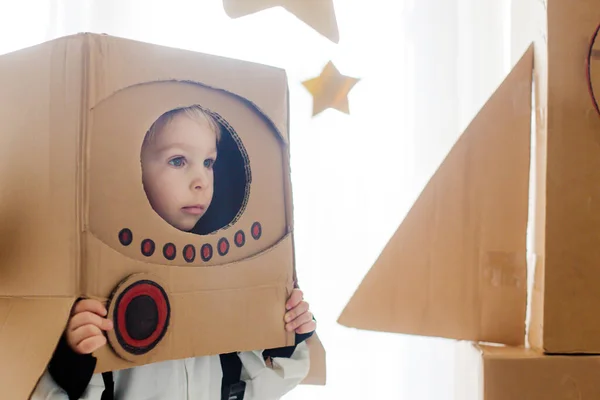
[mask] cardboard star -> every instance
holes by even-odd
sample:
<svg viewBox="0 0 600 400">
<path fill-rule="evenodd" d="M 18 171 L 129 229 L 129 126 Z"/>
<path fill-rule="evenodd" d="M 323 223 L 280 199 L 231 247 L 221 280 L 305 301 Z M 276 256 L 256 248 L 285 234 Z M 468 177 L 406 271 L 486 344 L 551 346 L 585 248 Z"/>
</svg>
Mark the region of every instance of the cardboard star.
<svg viewBox="0 0 600 400">
<path fill-rule="evenodd" d="M 223 0 L 223 4 L 226 14 L 231 18 L 238 18 L 271 8 L 281 6 L 316 31 L 336 44 L 339 42 L 339 35 L 333 0 Z"/>
<path fill-rule="evenodd" d="M 341 74 L 331 61 L 329 61 L 319 76 L 302 82 L 303 86 L 313 95 L 313 117 L 329 108 L 334 108 L 349 115 L 349 108 L 348 95 L 350 91 L 360 79 L 347 76 Z"/>
</svg>

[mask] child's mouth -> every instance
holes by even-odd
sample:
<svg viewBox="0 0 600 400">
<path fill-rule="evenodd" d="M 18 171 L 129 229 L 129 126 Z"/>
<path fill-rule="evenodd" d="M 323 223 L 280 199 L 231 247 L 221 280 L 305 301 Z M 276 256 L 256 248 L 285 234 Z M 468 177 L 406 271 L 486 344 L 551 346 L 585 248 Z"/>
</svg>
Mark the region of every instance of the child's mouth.
<svg viewBox="0 0 600 400">
<path fill-rule="evenodd" d="M 182 207 L 182 210 L 186 213 L 193 215 L 200 215 L 205 212 L 205 207 L 202 205 L 193 205 L 195 206 L 190 206 Z"/>
</svg>

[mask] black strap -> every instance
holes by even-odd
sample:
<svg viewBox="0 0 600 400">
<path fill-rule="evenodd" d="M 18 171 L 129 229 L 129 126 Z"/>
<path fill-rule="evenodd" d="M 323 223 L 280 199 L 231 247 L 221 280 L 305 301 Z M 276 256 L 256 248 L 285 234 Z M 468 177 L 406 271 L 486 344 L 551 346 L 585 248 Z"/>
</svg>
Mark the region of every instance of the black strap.
<svg viewBox="0 0 600 400">
<path fill-rule="evenodd" d="M 113 374 L 111 371 L 107 372 L 102 373 L 102 375 L 105 387 L 101 397 L 101 400 L 114 400 L 114 383 Z"/>
<path fill-rule="evenodd" d="M 80 354 L 73 351 L 68 344 L 65 335 L 62 335 L 47 368 L 55 383 L 66 392 L 69 400 L 77 400 L 82 397 L 93 375 L 96 364 L 96 358 L 89 354 Z"/>
<path fill-rule="evenodd" d="M 245 391 L 246 383 L 241 380 L 242 363 L 237 353 L 234 352 L 220 355 L 221 366 L 223 374 L 221 390 L 221 400 L 243 400 Z M 267 349 L 262 352 L 265 359 L 278 357 L 285 358 L 290 358 L 293 354 L 298 344 L 306 340 L 313 335 L 314 331 L 307 334 L 295 334 L 295 345 L 281 348 Z"/>
<path fill-rule="evenodd" d="M 221 389 L 221 400 L 243 400 L 245 392 L 246 383 L 241 380 L 242 365 L 241 361 L 236 352 L 223 354 L 220 355 L 221 366 L 223 374 Z"/>
</svg>

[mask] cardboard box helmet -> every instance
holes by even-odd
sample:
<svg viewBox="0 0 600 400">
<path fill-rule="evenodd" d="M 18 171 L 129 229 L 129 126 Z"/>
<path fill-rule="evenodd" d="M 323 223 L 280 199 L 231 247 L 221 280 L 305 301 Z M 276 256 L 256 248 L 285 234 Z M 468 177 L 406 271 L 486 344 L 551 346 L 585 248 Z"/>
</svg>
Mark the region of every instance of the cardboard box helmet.
<svg viewBox="0 0 600 400">
<path fill-rule="evenodd" d="M 293 222 L 288 143 L 288 91 L 285 71 L 257 64 L 93 34 L 80 34 L 55 40 L 0 57 L 0 179 L 3 189 L 0 198 L 0 386 L 12 388 L 13 398 L 26 397 L 43 371 L 66 325 L 74 302 L 81 297 L 103 300 L 116 327 L 108 336 L 109 345 L 96 352 L 98 372 L 120 369 L 162 360 L 293 345 L 295 337 L 284 329 L 285 302 L 296 283 L 293 248 Z M 25 154 L 27 165 L 15 168 Z"/>
<path fill-rule="evenodd" d="M 230 331 L 241 320 L 244 325 L 236 327 L 239 332 L 261 320 L 259 330 L 273 342 L 284 342 L 274 334 L 276 324 L 282 325 L 281 307 L 292 284 L 294 262 L 289 248 L 281 254 L 269 252 L 290 234 L 285 193 L 288 177 L 284 170 L 286 141 L 265 115 L 250 103 L 231 94 L 196 83 L 156 82 L 136 85 L 119 91 L 92 108 L 90 121 L 89 174 L 89 236 L 102 250 L 124 257 L 123 261 L 115 260 L 112 266 L 98 265 L 94 279 L 87 278 L 85 293 L 103 298 L 110 291 L 110 313 L 116 328 L 108 333 L 110 344 L 122 358 L 132 361 L 139 358 L 146 358 L 168 331 L 183 328 L 181 340 L 200 331 L 201 353 L 210 353 L 215 339 L 219 332 Z M 212 282 L 194 267 L 206 268 L 224 265 L 230 274 L 257 275 L 253 278 L 246 276 L 231 287 L 236 278 L 217 273 L 212 279 L 225 282 Z M 256 273 L 256 265 L 243 265 L 249 257 L 260 257 L 264 271 Z M 233 341 L 223 347 L 232 351 L 254 345 L 241 343 L 232 335 Z M 214 328 L 219 315 L 226 315 L 226 326 Z M 179 309 L 186 310 L 185 322 L 171 314 Z M 191 268 L 186 271 L 169 270 L 167 277 L 164 267 Z M 205 320 L 208 307 L 220 312 Z M 232 293 L 216 295 L 215 288 Z M 143 103 L 132 113 L 134 103 Z M 189 312 L 200 307 L 196 313 Z"/>
</svg>

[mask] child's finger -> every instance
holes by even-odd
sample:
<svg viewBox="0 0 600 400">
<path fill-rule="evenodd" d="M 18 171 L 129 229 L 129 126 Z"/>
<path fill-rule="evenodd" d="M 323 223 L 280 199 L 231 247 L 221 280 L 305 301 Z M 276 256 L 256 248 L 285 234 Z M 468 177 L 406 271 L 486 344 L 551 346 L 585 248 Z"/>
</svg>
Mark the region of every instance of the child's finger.
<svg viewBox="0 0 600 400">
<path fill-rule="evenodd" d="M 81 354 L 88 354 L 92 353 L 106 344 L 107 342 L 106 338 L 102 335 L 98 336 L 93 336 L 86 339 L 79 343 L 74 349 Z"/>
<path fill-rule="evenodd" d="M 297 328 L 295 332 L 298 334 L 304 334 L 315 331 L 316 329 L 316 323 L 315 321 L 311 319 L 311 321 L 307 323 L 303 324 Z"/>
<path fill-rule="evenodd" d="M 113 323 L 109 320 L 101 317 L 94 313 L 86 311 L 75 315 L 71 319 L 69 325 L 69 330 L 74 330 L 84 325 L 90 324 L 94 325 L 103 330 L 111 330 L 113 327 Z"/>
<path fill-rule="evenodd" d="M 74 330 L 69 334 L 68 338 L 71 343 L 74 347 L 78 346 L 81 342 L 91 337 L 96 336 L 102 336 L 102 331 L 95 325 L 88 324 L 80 327 Z"/>
<path fill-rule="evenodd" d="M 298 305 L 303 299 L 303 292 L 299 289 L 294 289 L 288 300 L 286 304 L 286 310 L 290 310 Z"/>
<path fill-rule="evenodd" d="M 85 299 L 76 303 L 73 311 L 73 315 L 85 312 L 91 312 L 100 316 L 103 317 L 107 315 L 107 311 L 103 304 L 100 301 L 92 299 Z"/>
<path fill-rule="evenodd" d="M 306 301 L 302 301 L 302 302 L 289 311 L 285 314 L 285 322 L 290 322 L 297 318 L 301 315 L 305 313 L 309 310 L 309 305 Z"/>
<path fill-rule="evenodd" d="M 286 325 L 286 330 L 291 331 L 295 330 L 305 324 L 309 323 L 313 320 L 313 316 L 311 312 L 307 311 L 298 316 L 297 318 L 290 322 Z"/>
</svg>

